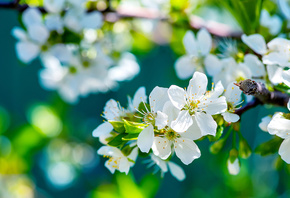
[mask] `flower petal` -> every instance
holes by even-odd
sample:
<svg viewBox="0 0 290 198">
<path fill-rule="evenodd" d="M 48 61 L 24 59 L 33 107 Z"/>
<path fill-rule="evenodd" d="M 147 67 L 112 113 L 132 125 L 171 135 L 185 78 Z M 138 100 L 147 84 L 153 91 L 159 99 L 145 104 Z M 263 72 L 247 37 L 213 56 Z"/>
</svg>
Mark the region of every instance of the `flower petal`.
<svg viewBox="0 0 290 198">
<path fill-rule="evenodd" d="M 100 136 L 105 135 L 109 133 L 113 130 L 113 126 L 108 122 L 104 122 L 95 129 L 92 134 L 94 138 L 95 137 L 102 137 Z"/>
<path fill-rule="evenodd" d="M 227 109 L 227 105 L 226 98 L 223 96 L 222 96 L 218 98 L 212 98 L 205 100 L 201 101 L 201 102 L 198 107 L 199 110 L 204 111 L 208 114 L 211 115 L 219 114 L 226 111 Z"/>
<path fill-rule="evenodd" d="M 238 103 L 239 101 L 240 103 L 242 91 L 240 90 L 238 86 L 234 85 L 233 81 L 232 83 L 230 83 L 227 87 L 225 94 L 226 100 L 234 105 Z"/>
<path fill-rule="evenodd" d="M 26 41 L 24 42 L 18 42 L 16 45 L 16 49 L 18 58 L 23 62 L 25 63 L 29 63 L 39 55 L 40 50 L 39 46 L 31 42 L 26 42 Z"/>
<path fill-rule="evenodd" d="M 183 38 L 183 44 L 186 50 L 187 54 L 192 55 L 197 55 L 198 53 L 197 43 L 195 37 L 195 36 L 192 31 L 187 31 L 184 37 Z"/>
<path fill-rule="evenodd" d="M 22 15 L 22 21 L 27 28 L 32 25 L 42 24 L 42 15 L 40 11 L 36 8 L 29 8 L 25 10 Z"/>
<path fill-rule="evenodd" d="M 158 156 L 159 157 L 164 160 L 168 158 L 170 156 L 171 152 L 171 144 L 169 140 L 168 139 L 159 137 L 155 137 L 153 143 L 152 148 L 154 155 Z"/>
<path fill-rule="evenodd" d="M 174 106 L 173 105 L 171 102 L 172 101 L 167 101 L 164 105 L 163 109 L 163 113 L 165 113 L 168 117 L 168 123 L 170 123 L 175 119 L 177 118 L 180 111 L 179 109 L 178 109 Z"/>
<path fill-rule="evenodd" d="M 138 107 L 141 102 L 145 102 L 146 104 L 147 100 L 146 90 L 144 86 L 140 87 L 139 87 L 137 91 L 135 93 L 133 99 L 133 107 L 139 108 Z"/>
<path fill-rule="evenodd" d="M 223 66 L 222 61 L 218 59 L 218 57 L 214 55 L 210 54 L 208 54 L 205 59 L 204 62 L 205 68 L 208 75 L 213 76 L 214 76 L 220 72 Z"/>
<path fill-rule="evenodd" d="M 284 55 L 286 54 L 276 52 L 272 52 L 264 56 L 263 57 L 262 59 L 264 64 L 275 65 L 273 64 L 278 64 L 278 65 L 283 67 L 288 66 L 289 66 L 288 57 Z"/>
<path fill-rule="evenodd" d="M 175 85 L 171 85 L 168 90 L 168 95 L 170 100 L 175 107 L 179 109 L 182 109 L 186 103 L 186 101 L 187 95 L 185 90 Z"/>
<path fill-rule="evenodd" d="M 196 140 L 202 137 L 203 136 L 200 129 L 197 124 L 196 119 L 191 119 L 193 120 L 193 124 L 185 131 L 186 132 L 180 133 L 180 135 L 182 138 L 186 138 L 192 140 Z"/>
<path fill-rule="evenodd" d="M 208 31 L 204 28 L 203 28 L 199 30 L 197 34 L 197 40 L 199 49 L 201 54 L 204 56 L 208 54 L 209 54 L 210 51 L 212 46 L 212 40 L 211 36 Z"/>
<path fill-rule="evenodd" d="M 268 132 L 267 128 L 269 123 L 270 123 L 271 119 L 271 117 L 269 116 L 265 116 L 265 118 L 264 116 L 259 124 L 259 128 L 263 131 Z"/>
<path fill-rule="evenodd" d="M 290 154 L 289 156 L 290 150 L 290 138 L 288 138 L 284 140 L 280 146 L 279 150 L 278 152 L 281 157 L 286 163 L 290 164 Z"/>
<path fill-rule="evenodd" d="M 155 156 L 157 155 L 152 154 L 150 155 L 152 160 L 152 161 L 156 162 L 154 163 L 158 165 L 163 173 L 167 172 L 168 170 L 166 162 L 159 157 Z"/>
<path fill-rule="evenodd" d="M 192 78 L 189 83 L 187 90 L 188 97 L 193 97 L 194 99 L 198 99 L 204 95 L 206 91 L 208 82 L 206 75 L 200 72 L 195 72 Z"/>
<path fill-rule="evenodd" d="M 223 115 L 224 119 L 226 122 L 230 122 L 234 123 L 238 121 L 240 119 L 239 115 L 233 113 L 225 112 L 221 115 Z"/>
<path fill-rule="evenodd" d="M 169 89 L 156 86 L 152 91 L 149 96 L 149 100 L 150 106 L 152 112 L 162 111 L 164 105 L 168 100 L 169 102 L 168 91 L 168 90 Z"/>
<path fill-rule="evenodd" d="M 290 7 L 287 2 L 286 0 L 278 0 L 278 4 L 280 9 L 285 17 L 289 20 L 290 20 Z"/>
<path fill-rule="evenodd" d="M 150 123 L 150 125 L 143 129 L 139 135 L 138 134 L 137 144 L 139 148 L 142 152 L 148 153 L 152 146 L 154 137 L 154 130 L 152 125 Z"/>
<path fill-rule="evenodd" d="M 193 123 L 193 122 L 192 118 L 187 110 L 182 110 L 184 111 L 180 111 L 180 113 L 179 113 L 177 118 L 175 119 L 177 120 L 172 121 L 171 124 L 171 128 L 177 132 L 181 132 L 181 133 L 186 131 Z"/>
<path fill-rule="evenodd" d="M 39 44 L 44 44 L 47 40 L 49 36 L 49 32 L 44 25 L 32 25 L 28 27 L 28 34 L 31 39 Z"/>
<path fill-rule="evenodd" d="M 286 138 L 289 137 L 290 133 L 290 120 L 283 117 L 283 113 L 280 112 L 273 115 L 272 119 L 268 125 L 267 129 L 271 135 L 276 135 L 282 138 Z"/>
<path fill-rule="evenodd" d="M 186 176 L 184 170 L 178 165 L 170 161 L 168 163 L 169 169 L 171 173 L 177 180 L 182 181 L 186 178 Z"/>
<path fill-rule="evenodd" d="M 178 78 L 183 80 L 186 79 L 190 78 L 193 74 L 196 68 L 196 66 L 192 60 L 192 55 L 186 55 L 179 57 L 176 61 L 174 67 Z"/>
<path fill-rule="evenodd" d="M 168 123 L 168 116 L 164 113 L 160 111 L 157 111 L 157 115 L 155 119 L 155 124 L 159 130 L 164 128 Z"/>
<path fill-rule="evenodd" d="M 240 166 L 238 158 L 233 162 L 232 164 L 230 160 L 227 161 L 227 165 L 229 173 L 232 175 L 237 175 L 240 171 Z"/>
<path fill-rule="evenodd" d="M 278 85 L 276 84 L 282 83 L 283 79 L 282 74 L 283 73 L 283 69 L 280 67 L 276 65 L 267 65 L 267 71 L 269 79 L 274 85 Z"/>
<path fill-rule="evenodd" d="M 285 83 L 289 88 L 290 86 L 290 69 L 286 71 L 284 71 L 286 70 L 282 71 L 283 83 Z"/>
<path fill-rule="evenodd" d="M 194 117 L 196 120 L 197 124 L 200 129 L 203 136 L 207 135 L 211 135 L 215 136 L 216 134 L 217 124 L 213 118 L 211 117 L 213 116 L 204 113 L 196 112 Z"/>
<path fill-rule="evenodd" d="M 246 56 L 245 54 L 244 61 L 245 65 L 250 69 L 253 77 L 262 77 L 266 75 L 265 67 L 262 62 L 258 59 L 258 57 L 252 54 L 247 54 Z"/>
<path fill-rule="evenodd" d="M 248 36 L 244 34 L 243 34 L 241 38 L 243 42 L 247 45 L 254 51 L 257 53 L 262 55 L 266 53 L 267 51 L 266 43 L 264 37 L 262 35 L 258 34 L 253 34 Z"/>
<path fill-rule="evenodd" d="M 175 141 L 174 146 L 177 157 L 186 165 L 190 164 L 193 160 L 199 158 L 201 155 L 200 151 L 198 147 L 193 141 L 186 138 L 177 138 Z"/>
</svg>

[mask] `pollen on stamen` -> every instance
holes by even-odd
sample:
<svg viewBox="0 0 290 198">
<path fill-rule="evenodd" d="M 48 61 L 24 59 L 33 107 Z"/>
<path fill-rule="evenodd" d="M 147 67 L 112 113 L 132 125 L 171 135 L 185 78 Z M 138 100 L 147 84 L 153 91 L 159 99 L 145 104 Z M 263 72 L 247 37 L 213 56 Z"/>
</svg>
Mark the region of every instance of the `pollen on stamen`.
<svg viewBox="0 0 290 198">
<path fill-rule="evenodd" d="M 165 149 L 165 147 L 162 148 Z"/>
</svg>

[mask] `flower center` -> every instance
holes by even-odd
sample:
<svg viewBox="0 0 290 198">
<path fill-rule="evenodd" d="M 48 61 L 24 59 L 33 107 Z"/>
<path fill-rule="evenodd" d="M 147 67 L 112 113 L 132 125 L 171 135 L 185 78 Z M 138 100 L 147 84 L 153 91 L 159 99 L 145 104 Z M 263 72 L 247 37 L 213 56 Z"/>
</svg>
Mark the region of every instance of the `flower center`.
<svg viewBox="0 0 290 198">
<path fill-rule="evenodd" d="M 189 100 L 182 110 L 188 110 L 190 115 L 194 115 L 195 112 L 198 107 L 198 104 L 201 102 L 198 100 Z"/>
<path fill-rule="evenodd" d="M 171 129 L 169 129 L 169 130 L 165 132 L 165 137 L 169 140 L 174 140 L 179 137 L 181 136 L 178 134 L 178 133 Z"/>
<path fill-rule="evenodd" d="M 146 114 L 145 113 L 143 120 L 146 124 L 152 124 L 154 127 L 155 123 L 155 120 L 156 114 L 151 112 Z"/>
<path fill-rule="evenodd" d="M 119 165 L 120 163 L 121 157 L 116 158 L 118 157 L 109 157 L 108 164 L 108 165 L 112 167 L 112 168 L 119 169 Z"/>
<path fill-rule="evenodd" d="M 77 72 L 77 71 L 76 67 L 72 66 L 70 66 L 69 69 L 69 73 L 74 74 L 78 73 Z"/>
</svg>

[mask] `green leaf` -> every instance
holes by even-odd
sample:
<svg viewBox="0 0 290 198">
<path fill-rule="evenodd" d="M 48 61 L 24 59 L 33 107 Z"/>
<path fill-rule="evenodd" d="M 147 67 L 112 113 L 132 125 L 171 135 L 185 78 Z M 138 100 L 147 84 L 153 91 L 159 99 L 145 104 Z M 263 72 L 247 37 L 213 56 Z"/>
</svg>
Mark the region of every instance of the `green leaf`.
<svg viewBox="0 0 290 198">
<path fill-rule="evenodd" d="M 147 125 L 146 125 L 142 123 L 133 122 L 125 120 L 123 120 L 124 122 L 125 129 L 126 133 L 134 134 L 138 133 L 137 134 L 141 132 Z"/>
<path fill-rule="evenodd" d="M 139 133 L 132 133 L 134 134 L 129 134 L 123 137 L 122 140 L 126 140 L 124 141 L 129 140 L 137 140 Z"/>
<path fill-rule="evenodd" d="M 257 147 L 256 146 L 255 153 L 262 155 L 260 156 L 264 156 L 272 154 L 277 153 L 281 144 L 283 140 L 282 138 L 278 137 L 274 137 L 274 138 L 266 142 L 261 144 Z"/>
<path fill-rule="evenodd" d="M 121 146 L 123 144 L 127 142 L 128 141 L 123 141 L 122 138 L 127 135 L 124 133 L 122 133 L 120 134 L 115 137 L 114 136 L 114 140 L 113 138 L 109 143 L 108 141 L 108 145 L 115 147 Z"/>
<path fill-rule="evenodd" d="M 135 147 L 130 147 L 130 145 L 126 145 L 122 150 L 122 153 L 126 156 L 130 155 L 132 151 Z M 132 161 L 134 162 L 133 159 Z"/>
<path fill-rule="evenodd" d="M 111 120 L 107 121 L 111 124 L 116 132 L 123 133 L 125 132 L 124 122 L 120 121 L 116 121 Z"/>
</svg>

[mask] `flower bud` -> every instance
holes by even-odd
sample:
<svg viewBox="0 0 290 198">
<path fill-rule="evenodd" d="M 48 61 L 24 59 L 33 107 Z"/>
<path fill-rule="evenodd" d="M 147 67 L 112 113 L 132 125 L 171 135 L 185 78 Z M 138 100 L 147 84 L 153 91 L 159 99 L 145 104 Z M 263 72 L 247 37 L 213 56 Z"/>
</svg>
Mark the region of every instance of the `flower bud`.
<svg viewBox="0 0 290 198">
<path fill-rule="evenodd" d="M 226 142 L 226 139 L 223 138 L 219 140 L 214 143 L 210 146 L 210 152 L 213 154 L 218 154 L 224 146 Z"/>
<path fill-rule="evenodd" d="M 247 141 L 243 138 L 241 140 L 240 138 L 239 145 L 239 156 L 244 159 L 246 159 L 250 156 L 252 152 L 250 147 Z"/>
</svg>

